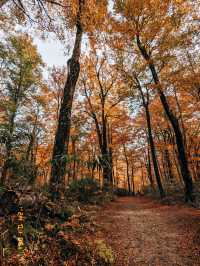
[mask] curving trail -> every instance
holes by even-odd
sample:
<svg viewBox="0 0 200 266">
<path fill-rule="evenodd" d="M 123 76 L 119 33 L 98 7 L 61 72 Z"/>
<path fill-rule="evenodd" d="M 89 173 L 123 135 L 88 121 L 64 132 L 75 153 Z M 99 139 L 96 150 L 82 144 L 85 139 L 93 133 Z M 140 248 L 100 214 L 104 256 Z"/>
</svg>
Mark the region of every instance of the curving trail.
<svg viewBox="0 0 200 266">
<path fill-rule="evenodd" d="M 102 209 L 96 220 L 101 227 L 102 235 L 113 249 L 116 259 L 115 266 L 171 266 L 175 265 L 186 266 L 196 266 L 200 265 L 200 211 L 181 205 L 172 206 L 162 205 L 152 200 L 142 197 L 127 197 L 123 198 L 119 198 Z"/>
</svg>

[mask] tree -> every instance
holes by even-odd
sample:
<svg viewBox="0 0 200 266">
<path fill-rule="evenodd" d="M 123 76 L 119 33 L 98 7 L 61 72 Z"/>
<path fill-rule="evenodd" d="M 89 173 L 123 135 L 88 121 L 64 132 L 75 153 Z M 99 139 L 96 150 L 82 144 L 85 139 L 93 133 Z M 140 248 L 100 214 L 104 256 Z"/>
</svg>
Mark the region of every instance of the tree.
<svg viewBox="0 0 200 266">
<path fill-rule="evenodd" d="M 79 4 L 76 21 L 76 37 L 73 51 L 71 59 L 68 62 L 68 73 L 67 80 L 64 87 L 62 103 L 61 104 L 59 116 L 58 125 L 55 137 L 55 141 L 53 150 L 52 161 L 51 177 L 50 181 L 51 189 L 57 193 L 58 191 L 58 185 L 63 184 L 63 179 L 65 174 L 66 162 L 66 157 L 68 150 L 69 136 L 70 132 L 71 120 L 71 112 L 73 99 L 76 83 L 78 79 L 80 68 L 79 60 L 81 49 L 81 43 L 83 31 L 81 21 L 81 15 L 84 3 L 84 0 L 79 0 Z"/>
<path fill-rule="evenodd" d="M 33 101 L 34 94 L 36 96 L 42 84 L 41 77 L 41 68 L 44 66 L 41 58 L 37 51 L 36 47 L 32 43 L 32 39 L 27 35 L 15 35 L 9 37 L 5 42 L 1 42 L 0 46 L 1 60 L 1 80 L 2 84 L 1 91 L 2 98 L 1 103 L 1 107 L 5 115 L 3 123 L 1 125 L 1 142 L 5 143 L 6 153 L 2 174 L 1 182 L 5 184 L 8 169 L 10 168 L 13 156 L 12 152 L 13 148 L 17 141 L 20 141 L 21 137 L 21 130 L 25 130 L 23 123 L 19 122 L 21 111 L 22 113 L 26 105 Z M 34 124 L 30 142 L 28 151 L 27 152 L 27 159 L 29 158 L 29 154 L 32 148 L 35 132 L 36 120 Z"/>
<path fill-rule="evenodd" d="M 105 56 L 99 57 L 95 53 L 90 55 L 90 58 L 86 58 L 85 62 L 85 66 L 87 66 L 87 72 L 83 76 L 81 80 L 83 88 L 84 95 L 86 98 L 88 109 L 88 113 L 92 118 L 95 124 L 97 136 L 98 138 L 99 148 L 101 152 L 101 156 L 100 160 L 103 172 L 104 187 L 112 186 L 113 182 L 112 171 L 112 152 L 109 147 L 112 141 L 111 134 L 112 134 L 110 126 L 111 122 L 109 119 L 110 115 L 113 110 L 122 100 L 122 98 L 116 96 L 118 95 L 113 91 L 116 89 L 120 89 L 121 85 L 119 80 L 117 72 L 113 71 L 109 66 Z"/>
<path fill-rule="evenodd" d="M 71 27 L 76 27 L 76 36 L 73 50 L 71 58 L 68 61 L 68 72 L 67 79 L 65 84 L 63 93 L 63 97 L 60 109 L 58 125 L 55 137 L 52 159 L 52 166 L 51 173 L 50 184 L 52 191 L 58 195 L 59 185 L 63 184 L 63 180 L 65 175 L 66 165 L 66 160 L 68 152 L 68 146 L 70 133 L 71 119 L 71 112 L 73 100 L 74 93 L 80 70 L 80 66 L 79 62 L 81 50 L 81 43 L 83 31 L 91 31 L 90 26 L 87 15 L 92 14 L 91 8 L 99 7 L 99 11 L 105 10 L 105 6 L 102 10 L 102 4 L 96 5 L 90 5 L 89 1 L 79 0 L 78 2 L 78 6 L 76 6 L 75 3 L 71 3 L 72 7 L 75 4 L 76 14 L 71 19 L 72 22 Z M 101 15 L 99 20 L 101 20 L 103 14 L 100 13 Z M 92 17 L 95 18 L 95 16 Z"/>
<path fill-rule="evenodd" d="M 183 135 L 181 131 L 180 124 L 176 116 L 170 107 L 167 97 L 164 92 L 165 87 L 160 78 L 158 72 L 160 71 L 174 60 L 174 55 L 170 54 L 171 50 L 175 51 L 177 47 L 181 47 L 184 42 L 189 39 L 191 35 L 188 30 L 182 31 L 186 16 L 184 11 L 176 1 L 172 2 L 168 1 L 163 2 L 154 0 L 152 4 L 148 1 L 136 1 L 132 2 L 128 1 L 122 1 L 116 1 L 115 8 L 116 12 L 121 14 L 123 18 L 123 22 L 119 26 L 121 31 L 127 32 L 127 42 L 132 44 L 137 48 L 145 62 L 146 65 L 151 74 L 163 108 L 170 123 L 175 135 L 179 161 L 181 172 L 185 185 L 185 196 L 186 200 L 194 201 L 193 188 L 193 184 L 188 165 L 188 162 L 184 145 Z M 173 10 L 173 12 L 169 12 L 169 10 Z M 187 3 L 185 8 L 188 8 Z M 146 68 L 144 64 L 144 70 Z"/>
<path fill-rule="evenodd" d="M 135 77 L 137 84 L 138 85 L 136 85 L 141 95 L 143 106 L 145 109 L 146 118 L 147 124 L 148 137 L 148 141 L 150 145 L 151 153 L 156 179 L 158 186 L 161 198 L 162 198 L 166 195 L 165 194 L 162 184 L 158 166 L 158 162 L 157 162 L 155 146 L 153 137 L 152 132 L 151 119 L 149 109 L 149 93 L 147 88 L 146 93 L 146 99 L 145 101 L 145 96 L 142 89 L 140 82 L 137 77 L 136 75 Z"/>
</svg>

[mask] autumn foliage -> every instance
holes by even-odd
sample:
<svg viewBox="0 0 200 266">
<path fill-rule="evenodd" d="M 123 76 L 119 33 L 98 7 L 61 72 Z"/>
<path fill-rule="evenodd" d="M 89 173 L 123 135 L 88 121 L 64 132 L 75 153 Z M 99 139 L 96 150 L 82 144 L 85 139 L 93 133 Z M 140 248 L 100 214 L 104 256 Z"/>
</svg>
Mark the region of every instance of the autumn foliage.
<svg viewBox="0 0 200 266">
<path fill-rule="evenodd" d="M 0 80 L 0 179 L 2 188 L 17 190 L 24 190 L 28 187 L 47 190 L 52 202 L 67 197 L 69 191 L 74 185 L 77 193 L 84 193 L 76 198 L 86 197 L 89 203 L 90 194 L 110 193 L 129 195 L 146 194 L 163 199 L 171 196 L 195 205 L 199 203 L 200 165 L 200 100 L 199 5 L 199 1 L 167 0 L 115 0 L 111 1 L 79 0 L 37 1 L 15 0 L 0 0 Z M 68 58 L 65 65 L 61 66 L 56 61 L 54 67 L 49 67 L 39 52 L 34 39 L 37 34 L 44 41 L 52 38 L 62 43 Z M 95 185 L 95 191 L 88 192 L 90 184 Z M 27 29 L 32 24 L 32 31 Z"/>
</svg>

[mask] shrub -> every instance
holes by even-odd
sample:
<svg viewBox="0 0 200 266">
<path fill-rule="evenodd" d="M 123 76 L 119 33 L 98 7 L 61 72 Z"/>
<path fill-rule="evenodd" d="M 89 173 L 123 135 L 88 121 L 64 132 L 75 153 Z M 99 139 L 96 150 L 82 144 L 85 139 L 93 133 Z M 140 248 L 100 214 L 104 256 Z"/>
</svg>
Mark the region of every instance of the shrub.
<svg viewBox="0 0 200 266">
<path fill-rule="evenodd" d="M 97 240 L 96 243 L 97 252 L 101 259 L 102 258 L 107 264 L 108 265 L 112 265 L 114 262 L 114 257 L 112 249 L 108 245 L 107 246 L 103 240 Z"/>
<path fill-rule="evenodd" d="M 142 192 L 144 194 L 150 194 L 155 193 L 150 185 L 145 185 L 147 186 L 143 187 Z"/>
<path fill-rule="evenodd" d="M 66 260 L 75 255 L 79 252 L 79 249 L 77 245 L 76 245 L 72 242 L 69 240 L 61 239 L 59 240 L 60 250 L 60 256 L 62 260 Z"/>
<path fill-rule="evenodd" d="M 72 182 L 69 187 L 69 191 L 76 196 L 79 201 L 84 202 L 90 202 L 91 199 L 100 188 L 98 182 L 93 179 L 89 178 L 84 178 L 86 179 L 77 180 Z"/>
<path fill-rule="evenodd" d="M 114 194 L 118 196 L 130 196 L 130 194 L 126 189 L 122 188 L 117 188 L 116 190 L 115 188 Z"/>
<path fill-rule="evenodd" d="M 8 166 L 11 171 L 11 184 L 14 185 L 16 184 L 16 180 L 21 182 L 19 183 L 23 184 L 21 183 L 28 184 L 32 184 L 35 182 L 37 174 L 37 166 L 33 163 L 31 161 L 25 160 L 27 159 L 23 157 L 19 159 L 13 156 L 9 159 Z"/>
</svg>

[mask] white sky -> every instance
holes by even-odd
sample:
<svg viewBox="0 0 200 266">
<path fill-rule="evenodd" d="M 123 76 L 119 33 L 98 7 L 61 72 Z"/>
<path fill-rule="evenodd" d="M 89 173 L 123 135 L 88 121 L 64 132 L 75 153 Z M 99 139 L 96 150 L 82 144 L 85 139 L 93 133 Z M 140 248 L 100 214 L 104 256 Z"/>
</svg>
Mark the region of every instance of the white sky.
<svg viewBox="0 0 200 266">
<path fill-rule="evenodd" d="M 37 46 L 39 54 L 41 55 L 43 60 L 46 65 L 46 67 L 44 70 L 44 78 L 48 78 L 47 77 L 48 72 L 46 70 L 54 66 L 66 66 L 67 64 L 67 60 L 69 59 L 69 55 L 65 55 L 69 52 L 68 50 L 66 54 L 67 45 L 64 46 L 53 34 L 49 34 L 47 38 L 45 40 L 40 38 L 36 36 L 34 29 L 35 25 L 28 24 L 26 27 L 24 27 L 20 25 L 16 25 L 15 29 L 20 31 L 25 32 L 32 36 L 34 44 Z M 73 44 L 74 40 L 73 39 L 73 33 L 65 36 L 69 37 L 65 40 L 66 44 L 69 43 Z M 85 39 L 85 35 L 83 39 L 82 46 L 83 50 L 86 51 L 87 42 Z M 108 6 L 109 10 L 112 10 L 113 3 L 109 0 L 109 4 Z M 37 29 L 37 25 L 36 27 L 35 29 Z M 70 52 L 72 48 L 73 47 L 71 47 Z"/>
<path fill-rule="evenodd" d="M 64 46 L 61 42 L 50 37 L 44 40 L 39 38 L 35 36 L 33 36 L 32 35 L 34 44 L 37 46 L 38 51 L 41 56 L 43 61 L 45 64 L 46 65 L 44 69 L 43 74 L 44 79 L 48 80 L 48 68 L 52 68 L 54 66 L 59 67 L 68 65 L 67 64 L 67 57 L 64 53 Z"/>
<path fill-rule="evenodd" d="M 64 46 L 57 40 L 55 40 L 51 38 L 45 39 L 47 40 L 42 40 L 36 37 L 33 37 L 34 43 L 35 44 L 37 45 L 38 50 L 42 57 L 44 62 L 45 62 L 48 67 L 52 67 L 54 65 L 59 66 L 66 65 L 67 63 L 67 57 L 68 56 L 64 55 Z"/>
</svg>

